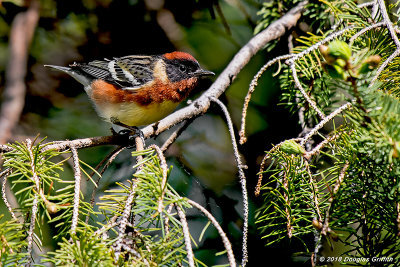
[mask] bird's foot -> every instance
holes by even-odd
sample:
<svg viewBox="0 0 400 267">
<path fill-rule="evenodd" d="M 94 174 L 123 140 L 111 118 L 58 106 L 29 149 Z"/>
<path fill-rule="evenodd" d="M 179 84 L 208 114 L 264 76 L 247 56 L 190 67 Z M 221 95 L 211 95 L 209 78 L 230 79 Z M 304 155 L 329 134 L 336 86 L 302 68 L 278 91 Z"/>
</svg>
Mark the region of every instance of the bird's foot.
<svg viewBox="0 0 400 267">
<path fill-rule="evenodd" d="M 122 136 L 125 141 L 127 137 L 128 139 L 128 148 L 132 148 L 135 147 L 136 143 L 135 141 L 136 137 L 140 137 L 144 147 L 145 141 L 143 132 L 137 127 L 135 126 L 129 126 L 122 123 L 117 120 L 113 119 L 112 118 L 112 123 L 119 126 L 126 128 L 116 132 L 112 127 L 111 130 L 114 136 L 115 135 Z"/>
</svg>

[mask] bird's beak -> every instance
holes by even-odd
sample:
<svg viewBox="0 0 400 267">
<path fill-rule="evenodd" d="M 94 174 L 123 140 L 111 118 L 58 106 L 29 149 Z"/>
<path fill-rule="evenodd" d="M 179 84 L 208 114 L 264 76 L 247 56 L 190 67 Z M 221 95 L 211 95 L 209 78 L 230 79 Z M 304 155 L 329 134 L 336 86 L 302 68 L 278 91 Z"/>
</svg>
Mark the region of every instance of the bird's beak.
<svg viewBox="0 0 400 267">
<path fill-rule="evenodd" d="M 211 76 L 215 75 L 215 73 L 207 70 L 200 69 L 196 71 L 193 74 L 196 76 Z"/>
</svg>

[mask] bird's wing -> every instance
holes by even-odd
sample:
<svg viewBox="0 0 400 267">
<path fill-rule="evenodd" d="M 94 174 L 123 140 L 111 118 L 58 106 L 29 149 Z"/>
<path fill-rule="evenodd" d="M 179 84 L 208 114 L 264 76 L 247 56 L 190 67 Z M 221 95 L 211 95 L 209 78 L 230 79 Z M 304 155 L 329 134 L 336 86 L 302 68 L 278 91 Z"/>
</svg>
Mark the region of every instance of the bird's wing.
<svg viewBox="0 0 400 267">
<path fill-rule="evenodd" d="M 112 60 L 104 59 L 106 60 L 96 60 L 86 64 L 76 63 L 70 66 L 75 67 L 86 73 L 96 79 L 102 79 L 126 89 L 135 90 L 153 79 L 153 74 L 152 69 L 155 61 L 154 57 L 148 56 L 125 56 L 127 57 L 115 58 Z"/>
<path fill-rule="evenodd" d="M 125 89 L 133 89 L 141 86 L 149 81 L 153 80 L 153 71 L 154 57 L 146 56 L 125 56 L 127 57 L 116 58 L 112 61 L 110 61 L 109 66 L 110 72 L 114 79 L 131 84 L 131 86 L 129 86 Z"/>
</svg>

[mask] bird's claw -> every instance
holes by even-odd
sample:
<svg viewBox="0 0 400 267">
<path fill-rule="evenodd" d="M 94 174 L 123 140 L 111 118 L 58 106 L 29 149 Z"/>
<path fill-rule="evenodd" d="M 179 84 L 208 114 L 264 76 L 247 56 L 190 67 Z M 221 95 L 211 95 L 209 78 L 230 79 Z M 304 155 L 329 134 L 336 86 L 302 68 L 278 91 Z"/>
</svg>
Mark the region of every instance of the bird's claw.
<svg viewBox="0 0 400 267">
<path fill-rule="evenodd" d="M 112 134 L 122 138 L 124 140 L 124 144 L 128 139 L 127 143 L 128 143 L 127 149 L 136 147 L 136 140 L 135 142 L 136 137 L 140 137 L 144 145 L 145 141 L 144 140 L 144 135 L 142 131 L 139 128 L 135 127 L 130 127 L 127 129 L 123 129 L 117 132 L 112 128 L 111 127 Z"/>
</svg>

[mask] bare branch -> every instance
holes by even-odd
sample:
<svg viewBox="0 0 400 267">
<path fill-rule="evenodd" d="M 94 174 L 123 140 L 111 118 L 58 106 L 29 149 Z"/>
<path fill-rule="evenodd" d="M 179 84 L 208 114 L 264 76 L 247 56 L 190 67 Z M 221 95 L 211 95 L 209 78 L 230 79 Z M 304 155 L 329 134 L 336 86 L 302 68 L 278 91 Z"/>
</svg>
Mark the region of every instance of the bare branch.
<svg viewBox="0 0 400 267">
<path fill-rule="evenodd" d="M 335 135 L 329 137 L 325 139 L 316 146 L 315 147 L 315 148 L 310 151 L 305 153 L 304 156 L 308 161 L 312 156 L 313 156 L 320 152 L 325 146 L 326 145 L 330 143 L 334 140 L 338 138 L 341 135 L 337 134 L 333 134 Z"/>
<path fill-rule="evenodd" d="M 64 151 L 70 148 L 70 147 L 74 147 L 77 149 L 97 146 L 104 145 L 122 145 L 121 139 L 119 136 L 115 135 L 110 135 L 112 136 L 105 136 L 86 138 L 73 140 L 69 140 L 50 143 L 42 149 L 47 150 L 49 150 L 53 149 L 59 151 Z M 125 144 L 128 145 L 128 143 Z"/>
<path fill-rule="evenodd" d="M 140 135 L 136 137 L 135 136 L 136 151 L 139 151 L 137 152 L 144 150 L 145 143 L 141 136 Z M 137 164 L 138 164 L 143 161 L 143 157 L 142 155 L 138 155 L 136 159 Z M 140 170 L 142 167 L 142 165 L 139 165 L 137 169 Z"/>
<path fill-rule="evenodd" d="M 303 51 L 299 53 L 294 55 L 293 58 L 291 58 L 287 60 L 287 64 L 291 65 L 290 64 L 291 61 L 295 61 L 303 57 L 313 51 L 318 49 L 320 45 L 327 43 L 332 40 L 342 35 L 346 32 L 355 28 L 355 26 L 353 25 L 342 29 L 342 30 L 335 32 L 334 32 L 326 37 L 322 40 L 316 43 Z"/>
<path fill-rule="evenodd" d="M 400 49 L 400 41 L 397 36 L 392 22 L 390 19 L 386 9 L 386 6 L 384 0 L 377 0 L 377 2 L 379 6 L 379 10 L 388 29 L 392 39 L 396 45 L 397 49 Z"/>
<path fill-rule="evenodd" d="M 166 216 L 164 222 L 165 234 L 168 235 L 169 233 L 169 216 Z M 172 210 L 174 206 L 174 204 L 170 204 L 166 210 L 165 212 L 169 214 L 171 214 Z"/>
</svg>

